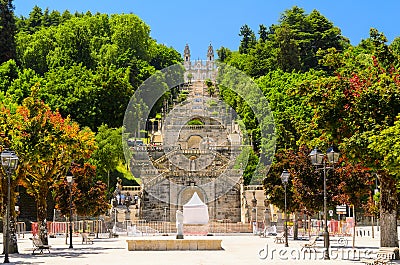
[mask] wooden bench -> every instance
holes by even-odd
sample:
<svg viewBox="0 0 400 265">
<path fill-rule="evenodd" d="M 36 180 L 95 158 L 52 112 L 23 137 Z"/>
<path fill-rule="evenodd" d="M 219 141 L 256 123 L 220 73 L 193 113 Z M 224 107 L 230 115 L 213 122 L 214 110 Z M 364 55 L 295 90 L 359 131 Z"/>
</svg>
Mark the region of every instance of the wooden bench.
<svg viewBox="0 0 400 265">
<path fill-rule="evenodd" d="M 279 233 L 278 233 L 274 240 L 275 243 L 284 243 L 285 241 L 285 233 L 283 232 Z"/>
<path fill-rule="evenodd" d="M 87 244 L 93 244 L 93 241 L 95 237 L 93 233 L 81 233 L 82 239 L 82 244 L 86 243 Z"/>
<path fill-rule="evenodd" d="M 376 258 L 372 259 L 362 259 L 361 262 L 368 265 L 383 265 L 390 264 L 394 263 L 391 261 L 397 258 L 395 257 L 398 256 L 399 250 L 397 247 L 382 247 L 378 250 Z"/>
<path fill-rule="evenodd" d="M 51 246 L 49 245 L 44 245 L 40 239 L 39 237 L 34 237 L 29 239 L 33 240 L 32 241 L 34 249 L 33 250 L 32 254 L 35 254 L 35 251 L 39 250 L 39 253 L 42 254 L 43 254 L 43 250 L 47 250 L 49 254 Z"/>
<path fill-rule="evenodd" d="M 301 250 L 303 250 L 305 248 L 309 248 L 307 249 L 314 248 L 315 248 L 317 239 L 318 239 L 318 236 L 313 236 L 315 237 L 311 237 L 309 241 L 309 242 L 306 243 L 301 245 L 302 246 Z"/>
</svg>

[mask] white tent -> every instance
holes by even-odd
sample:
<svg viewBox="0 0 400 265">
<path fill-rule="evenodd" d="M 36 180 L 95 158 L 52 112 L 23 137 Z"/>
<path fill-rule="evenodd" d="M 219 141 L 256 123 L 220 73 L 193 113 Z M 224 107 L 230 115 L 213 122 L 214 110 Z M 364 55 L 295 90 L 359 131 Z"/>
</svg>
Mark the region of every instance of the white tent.
<svg viewBox="0 0 400 265">
<path fill-rule="evenodd" d="M 206 204 L 202 202 L 197 193 L 195 191 L 192 197 L 187 203 L 183 205 L 183 223 L 186 224 L 207 224 L 209 220 L 208 208 Z"/>
</svg>

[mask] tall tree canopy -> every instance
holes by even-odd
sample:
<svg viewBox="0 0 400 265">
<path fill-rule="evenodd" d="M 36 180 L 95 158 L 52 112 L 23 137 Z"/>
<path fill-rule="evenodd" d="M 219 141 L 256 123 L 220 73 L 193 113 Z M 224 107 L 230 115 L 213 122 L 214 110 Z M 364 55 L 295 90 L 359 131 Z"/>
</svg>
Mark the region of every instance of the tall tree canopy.
<svg viewBox="0 0 400 265">
<path fill-rule="evenodd" d="M 172 48 L 158 43 L 150 37 L 150 28 L 138 16 L 131 14 L 112 15 L 100 14 L 92 15 L 91 13 L 71 15 L 67 10 L 61 15 L 56 11 L 43 10 L 35 5 L 28 18 L 21 17 L 17 19 L 18 32 L 16 36 L 17 52 L 16 61 L 20 68 L 13 71 L 7 78 L 7 86 L 3 89 L 19 103 L 29 95 L 31 86 L 37 82 L 41 83 L 39 96 L 54 110 L 58 109 L 63 116 L 70 116 L 82 126 L 88 126 L 94 131 L 104 123 L 113 128 L 122 126 L 122 121 L 125 109 L 136 88 L 145 80 L 158 70 L 182 61 L 180 54 Z"/>
<path fill-rule="evenodd" d="M 14 7 L 11 0 L 1 0 L 0 3 L 0 64 L 9 60 L 15 58 L 16 50 L 15 52 L 16 47 L 14 38 L 16 29 L 15 23 L 14 12 L 13 13 Z"/>
<path fill-rule="evenodd" d="M 282 13 L 278 24 L 271 25 L 268 30 L 266 26 L 260 25 L 258 43 L 252 29 L 247 25 L 241 26 L 239 36 L 243 36 L 242 37 L 238 52 L 249 56 L 239 58 L 240 63 L 238 63 L 237 56 L 233 54 L 227 58 L 226 54 L 222 54 L 224 61 L 244 71 L 251 76 L 258 77 L 267 74 L 268 71 L 279 69 L 289 72 L 293 71 L 307 71 L 310 69 L 317 69 L 321 68 L 318 62 L 319 58 L 316 53 L 320 50 L 326 50 L 330 48 L 334 48 L 338 50 L 343 50 L 350 45 L 348 39 L 342 36 L 339 28 L 322 15 L 317 10 L 313 10 L 310 14 L 305 14 L 305 10 L 296 6 Z"/>
<path fill-rule="evenodd" d="M 240 35 L 242 38 L 241 43 L 240 41 L 239 51 L 240 53 L 245 54 L 249 52 L 250 48 L 252 48 L 256 42 L 256 37 L 253 31 L 249 26 L 245 24 L 240 29 L 239 37 Z"/>
</svg>

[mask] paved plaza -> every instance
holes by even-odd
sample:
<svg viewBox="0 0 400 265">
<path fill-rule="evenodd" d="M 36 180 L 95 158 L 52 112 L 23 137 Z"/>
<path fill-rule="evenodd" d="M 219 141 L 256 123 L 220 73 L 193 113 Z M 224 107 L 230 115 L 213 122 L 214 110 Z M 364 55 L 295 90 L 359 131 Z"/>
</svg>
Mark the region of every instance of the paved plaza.
<svg viewBox="0 0 400 265">
<path fill-rule="evenodd" d="M 377 251 L 379 244 L 379 234 L 373 239 L 369 237 L 356 237 L 355 247 L 352 251 L 352 238 L 348 237 L 349 243 L 347 248 L 341 248 L 337 243 L 337 237 L 331 237 L 332 259 L 328 261 L 322 260 L 321 248 L 323 241 L 317 241 L 317 253 L 312 253 L 311 258 L 308 254 L 304 259 L 304 253 L 300 251 L 301 247 L 306 241 L 289 241 L 289 247 L 285 250 L 284 245 L 274 243 L 274 237 L 261 238 L 253 235 L 241 235 L 211 236 L 216 239 L 222 239 L 223 250 L 215 251 L 127 251 L 127 240 L 136 238 L 122 236 L 115 238 L 103 238 L 95 239 L 93 244 L 82 244 L 80 236 L 73 237 L 73 249 L 69 249 L 64 238 L 49 238 L 49 243 L 52 247 L 50 253 L 32 255 L 32 244 L 29 233 L 18 239 L 19 254 L 10 254 L 10 264 L 24 264 L 89 265 L 111 264 L 120 265 L 130 264 L 167 265 L 189 265 L 193 264 L 200 265 L 239 264 L 289 264 L 336 264 L 363 264 L 358 258 Z M 195 236 L 186 236 L 185 238 L 195 239 Z M 4 255 L 0 255 L 0 261 L 3 261 Z M 151 236 L 152 240 L 158 236 Z M 165 239 L 165 236 L 159 238 Z"/>
</svg>

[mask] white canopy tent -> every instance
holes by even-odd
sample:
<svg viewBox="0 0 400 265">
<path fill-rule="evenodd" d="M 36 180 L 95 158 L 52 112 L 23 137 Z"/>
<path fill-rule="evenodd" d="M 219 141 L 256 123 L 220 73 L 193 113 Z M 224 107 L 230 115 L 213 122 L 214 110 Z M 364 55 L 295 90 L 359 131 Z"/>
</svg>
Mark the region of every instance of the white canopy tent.
<svg viewBox="0 0 400 265">
<path fill-rule="evenodd" d="M 207 205 L 203 202 L 201 200 L 196 191 L 193 195 L 192 197 L 187 203 L 183 205 L 183 223 L 186 224 L 208 224 L 209 218 L 208 209 Z"/>
</svg>

